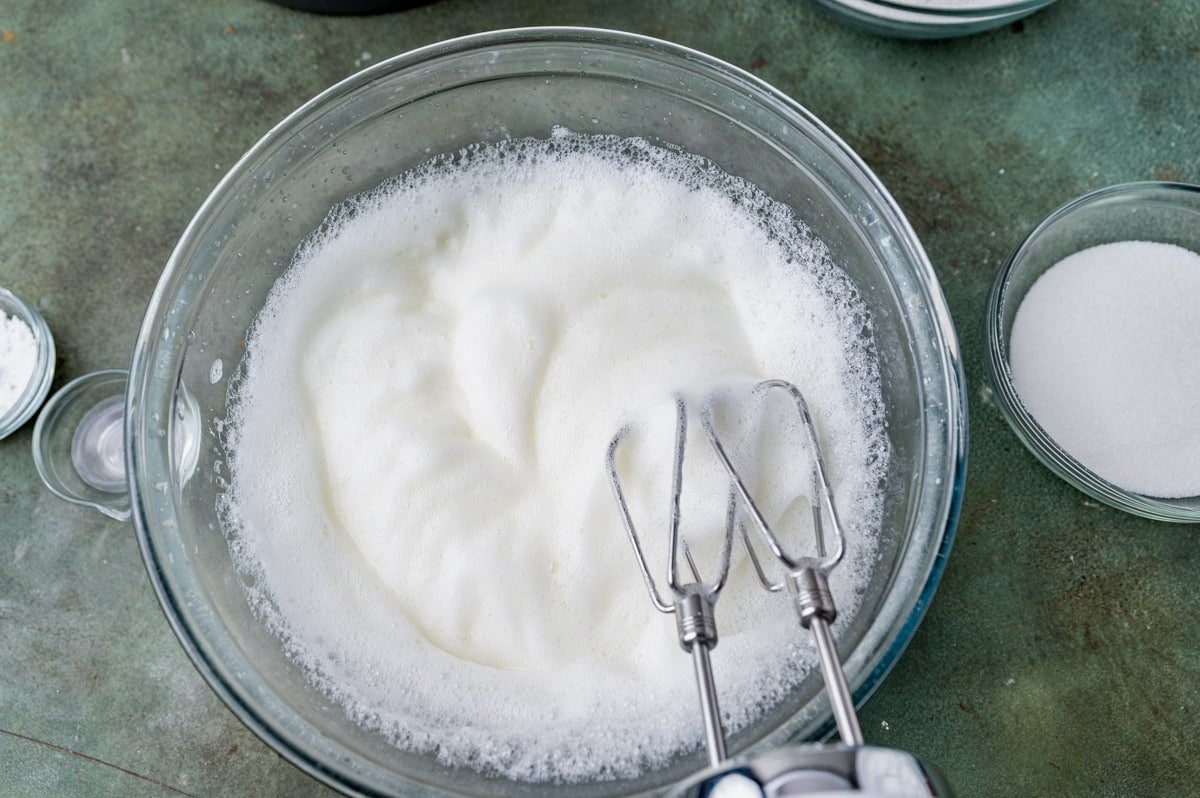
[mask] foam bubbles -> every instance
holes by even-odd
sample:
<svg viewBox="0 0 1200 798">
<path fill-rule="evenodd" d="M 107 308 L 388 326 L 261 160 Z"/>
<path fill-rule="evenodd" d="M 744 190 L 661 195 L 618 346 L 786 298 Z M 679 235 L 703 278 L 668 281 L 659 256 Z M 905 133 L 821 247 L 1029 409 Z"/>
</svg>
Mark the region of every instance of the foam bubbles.
<svg viewBox="0 0 1200 798">
<path fill-rule="evenodd" d="M 335 209 L 276 286 L 247 339 L 247 357 L 232 389 L 227 437 L 232 485 L 223 510 L 233 553 L 259 599 L 255 605 L 296 661 L 354 718 L 404 748 L 514 779 L 571 781 L 634 776 L 702 744 L 690 664 L 678 647 L 673 620 L 652 610 L 624 535 L 602 467 L 607 442 L 625 420 L 637 420 L 642 441 L 623 474 L 645 536 L 664 535 L 671 452 L 671 391 L 704 392 L 777 376 L 801 385 L 821 431 L 850 543 L 849 560 L 832 580 L 842 614 L 850 617 L 872 565 L 886 457 L 879 383 L 863 304 L 823 247 L 786 208 L 700 159 L 635 140 L 557 132 L 551 139 L 472 148 L 429 163 Z M 737 563 L 717 608 L 721 639 L 713 660 L 726 724 L 745 728 L 787 695 L 814 664 L 787 600 L 759 590 L 745 561 Z M 723 523 L 723 481 L 698 438 L 690 450 L 684 529 L 690 540 L 714 539 Z M 798 514 L 788 494 L 788 456 L 761 450 L 764 500 L 778 515 Z M 741 440 L 771 438 L 749 429 Z"/>
</svg>

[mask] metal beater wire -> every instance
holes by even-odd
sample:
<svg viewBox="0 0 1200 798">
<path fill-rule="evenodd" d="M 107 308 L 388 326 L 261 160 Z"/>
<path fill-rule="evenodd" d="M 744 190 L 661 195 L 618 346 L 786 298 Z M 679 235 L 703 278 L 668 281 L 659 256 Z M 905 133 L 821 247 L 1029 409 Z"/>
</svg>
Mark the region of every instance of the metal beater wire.
<svg viewBox="0 0 1200 798">
<path fill-rule="evenodd" d="M 707 583 L 703 581 L 686 541 L 680 538 L 682 482 L 687 433 L 687 407 L 682 395 L 675 397 L 676 429 L 672 478 L 666 582 L 674 600 L 670 603 L 664 600 L 651 573 L 617 472 L 616 453 L 620 445 L 631 433 L 631 425 L 624 425 L 611 440 L 606 453 L 606 469 L 624 526 L 653 605 L 661 612 L 675 615 L 681 648 L 691 655 L 703 718 L 709 764 L 715 766 L 726 758 L 726 749 L 710 655 L 718 640 L 713 607 L 728 575 L 736 515 L 736 495 L 731 485 L 726 508 L 726 529 L 715 576 Z M 682 547 L 692 578 L 689 582 L 680 579 L 678 551 Z"/>
<path fill-rule="evenodd" d="M 766 520 L 718 436 L 713 419 L 715 395 L 711 395 L 701 410 L 701 422 L 710 443 L 730 478 L 731 484 L 767 546 L 786 571 L 784 582 L 792 598 L 802 626 L 812 631 L 831 705 L 842 741 L 850 745 L 860 745 L 864 742 L 849 688 L 833 642 L 830 626 L 836 618 L 837 612 L 828 583 L 828 574 L 842 560 L 845 550 L 844 532 L 837 512 L 816 429 L 804 398 L 796 386 L 784 380 L 768 380 L 755 385 L 755 393 L 762 395 L 771 390 L 782 390 L 792 398 L 805 433 L 813 465 L 811 502 L 813 510 L 814 528 L 818 551 L 816 557 L 794 557 L 787 553 L 779 538 Z M 760 580 L 769 589 L 778 589 L 767 579 L 743 530 L 743 540 Z M 834 552 L 830 556 L 826 551 L 822 508 L 833 532 Z"/>
</svg>

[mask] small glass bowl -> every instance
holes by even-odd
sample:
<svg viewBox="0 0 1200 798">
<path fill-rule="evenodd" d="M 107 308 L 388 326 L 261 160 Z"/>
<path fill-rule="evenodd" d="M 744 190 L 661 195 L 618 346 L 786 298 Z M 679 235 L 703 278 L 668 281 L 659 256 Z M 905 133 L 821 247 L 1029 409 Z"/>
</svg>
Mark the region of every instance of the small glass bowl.
<svg viewBox="0 0 1200 798">
<path fill-rule="evenodd" d="M 94 509 L 120 522 L 131 519 L 130 498 L 125 466 L 124 441 L 125 397 L 128 372 L 123 370 L 107 370 L 87 374 L 71 381 L 51 398 L 35 424 L 32 448 L 35 465 L 43 482 L 52 493 L 69 502 Z"/>
<path fill-rule="evenodd" d="M 1014 386 L 1008 358 L 1011 332 L 1017 311 L 1028 290 L 1043 273 L 1070 254 L 1098 245 L 1131 240 L 1164 242 L 1200 253 L 1200 186 L 1163 182 L 1138 182 L 1113 186 L 1091 192 L 1060 207 L 1038 224 L 1015 249 L 999 273 L 989 294 L 983 322 L 985 372 L 1003 415 L 1024 445 L 1050 470 L 1089 496 L 1116 508 L 1154 520 L 1191 523 L 1200 522 L 1200 496 L 1174 499 L 1157 498 L 1127 491 L 1098 476 L 1060 447 L 1024 407 Z"/>
<path fill-rule="evenodd" d="M 1050 4 L 1055 0 L 810 0 L 815 4 L 845 21 L 870 32 L 887 36 L 918 39 L 943 38 L 967 35 L 998 27 L 1016 21 Z"/>
<path fill-rule="evenodd" d="M 4 438 L 21 427 L 38 409 L 47 396 L 54 373 L 55 361 L 55 345 L 50 329 L 40 314 L 30 306 L 5 288 L 0 287 L 0 313 L 22 320 L 32 331 L 37 350 L 35 363 L 29 381 L 12 406 L 0 413 L 0 439 Z"/>
</svg>

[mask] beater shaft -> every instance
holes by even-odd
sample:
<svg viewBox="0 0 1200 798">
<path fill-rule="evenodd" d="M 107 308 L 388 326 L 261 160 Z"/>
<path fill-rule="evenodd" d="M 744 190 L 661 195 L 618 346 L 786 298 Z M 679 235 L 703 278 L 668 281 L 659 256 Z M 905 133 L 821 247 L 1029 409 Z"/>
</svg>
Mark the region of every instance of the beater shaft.
<svg viewBox="0 0 1200 798">
<path fill-rule="evenodd" d="M 829 623 L 822 618 L 815 617 L 810 620 L 809 627 L 813 634 L 819 656 L 823 677 L 841 740 L 848 745 L 863 745 L 864 739 L 857 717 L 850 690 L 846 681 L 842 666 L 835 649 Z"/>
<path fill-rule="evenodd" d="M 712 670 L 709 647 L 701 645 L 692 646 L 691 652 L 704 726 L 707 755 L 710 766 L 716 766 L 727 757 L 723 727 L 721 723 L 714 676 Z"/>
<path fill-rule="evenodd" d="M 801 623 L 813 633 L 823 677 L 841 740 L 848 745 L 861 745 L 864 741 L 842 665 L 837 655 L 830 628 L 837 614 L 825 572 L 814 567 L 801 567 L 787 574 L 785 581 Z"/>
<path fill-rule="evenodd" d="M 710 654 L 718 639 L 714 615 L 715 593 L 710 593 L 698 582 L 677 588 L 677 597 L 673 610 L 676 617 L 681 647 L 691 655 L 704 726 L 706 747 L 710 765 L 714 766 L 726 758 L 726 748 Z"/>
</svg>

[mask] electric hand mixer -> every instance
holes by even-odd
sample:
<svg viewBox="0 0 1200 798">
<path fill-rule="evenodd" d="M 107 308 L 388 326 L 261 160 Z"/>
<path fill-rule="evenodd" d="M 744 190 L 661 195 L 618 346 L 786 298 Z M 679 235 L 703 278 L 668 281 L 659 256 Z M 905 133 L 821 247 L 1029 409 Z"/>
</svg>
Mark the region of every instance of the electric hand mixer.
<svg viewBox="0 0 1200 798">
<path fill-rule="evenodd" d="M 652 575 L 617 472 L 617 450 L 632 430 L 628 424 L 616 433 L 607 450 L 606 467 L 623 523 L 655 609 L 675 615 L 681 647 L 692 656 L 704 724 L 709 768 L 670 794 L 676 798 L 770 798 L 860 795 L 876 798 L 950 798 L 951 793 L 937 773 L 907 752 L 864 745 L 850 691 L 829 630 L 837 615 L 828 581 L 829 574 L 843 559 L 845 540 L 813 420 L 799 388 L 784 380 L 768 380 L 755 386 L 754 393 L 760 397 L 770 391 L 783 391 L 794 401 L 812 465 L 810 496 L 817 556 L 791 556 L 760 510 L 715 428 L 712 394 L 699 413 L 706 437 L 729 478 L 724 537 L 714 574 L 705 582 L 680 531 L 680 511 L 688 417 L 688 406 L 681 395 L 675 397 L 676 427 L 667 556 L 667 584 L 673 600 L 665 602 Z M 717 642 L 714 606 L 729 572 L 733 540 L 738 531 L 761 585 L 772 592 L 787 588 L 802 626 L 813 633 L 824 681 L 841 740 L 840 745 L 802 745 L 728 759 L 709 653 Z M 781 582 L 769 581 L 741 520 L 746 515 L 785 574 Z M 692 580 L 680 577 L 679 553 L 682 549 Z M 825 524 L 832 530 L 833 552 L 826 552 Z"/>
</svg>

